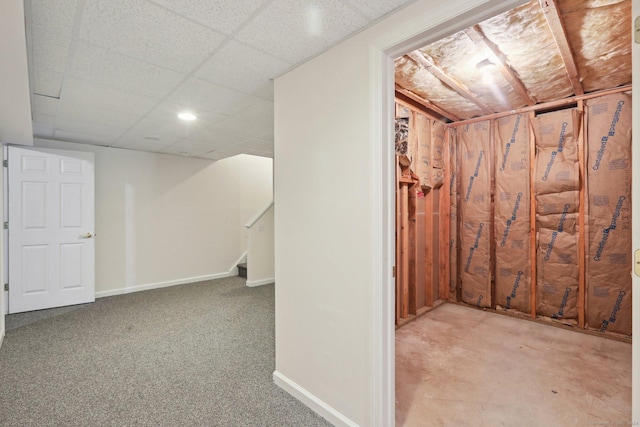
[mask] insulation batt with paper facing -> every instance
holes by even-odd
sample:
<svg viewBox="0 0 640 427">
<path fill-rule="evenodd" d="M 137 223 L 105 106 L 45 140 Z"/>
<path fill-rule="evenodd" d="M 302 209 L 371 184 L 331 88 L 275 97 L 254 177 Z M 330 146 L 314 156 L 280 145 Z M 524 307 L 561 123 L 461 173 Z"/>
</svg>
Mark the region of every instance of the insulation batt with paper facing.
<svg viewBox="0 0 640 427">
<path fill-rule="evenodd" d="M 435 42 L 420 50 L 433 59 L 436 65 L 442 69 L 449 76 L 460 82 L 464 82 L 465 86 L 480 99 L 492 112 L 503 111 L 512 107 L 524 105 L 524 101 L 519 98 L 510 85 L 498 71 L 495 67 L 478 68 L 478 64 L 487 58 L 485 53 L 477 47 L 465 32 L 459 32 Z M 486 72 L 493 78 L 493 83 L 489 84 L 483 79 Z M 451 46 L 455 46 L 455 51 L 451 51 Z"/>
<path fill-rule="evenodd" d="M 575 109 L 567 109 L 539 115 L 533 120 L 537 151 L 534 177 L 536 193 L 536 209 L 538 245 L 537 254 L 537 311 L 539 315 L 571 323 L 577 318 L 578 272 L 578 239 L 577 214 L 579 206 L 579 172 L 577 140 L 580 128 L 580 113 Z"/>
<path fill-rule="evenodd" d="M 459 211 L 461 228 L 460 233 L 461 258 L 458 262 L 462 286 L 461 292 L 463 302 L 481 307 L 491 307 L 491 282 L 490 251 L 491 247 L 490 224 L 491 219 L 490 176 L 490 120 L 463 126 L 457 128 L 458 143 L 460 144 L 460 175 L 461 189 Z"/>
<path fill-rule="evenodd" d="M 555 46 L 554 38 L 549 30 L 543 13 L 537 0 L 536 0 L 489 19 L 479 24 L 486 37 L 497 46 L 505 56 L 508 63 L 514 70 L 529 92 L 530 96 L 538 102 L 543 102 L 568 96 L 573 94 L 572 87 L 567 75 L 562 58 Z M 517 109 L 525 104 L 511 106 Z"/>
<path fill-rule="evenodd" d="M 395 62 L 395 79 L 396 83 L 438 106 L 446 106 L 446 110 L 460 118 L 468 118 L 480 115 L 482 112 L 477 106 L 444 84 L 432 74 L 418 65 L 410 59 L 406 57 L 400 57 Z"/>
<path fill-rule="evenodd" d="M 617 94 L 586 101 L 588 153 L 586 170 L 588 187 L 587 226 L 589 238 L 586 269 L 587 291 L 587 306 L 586 315 L 587 327 L 599 330 L 627 334 L 631 334 L 631 288 L 632 282 L 630 273 L 632 269 L 631 220 L 630 208 L 631 204 L 631 96 L 624 94 Z"/>
<path fill-rule="evenodd" d="M 631 1 L 559 0 L 559 6 L 579 73 L 585 92 L 587 92 L 624 85 L 631 81 L 631 44 L 629 43 L 631 7 Z"/>
<path fill-rule="evenodd" d="M 530 312 L 530 285 L 531 281 L 530 268 L 530 173 L 529 124 L 528 115 L 521 114 L 504 117 L 494 121 L 496 154 L 495 177 L 494 231 L 496 266 L 495 280 L 496 294 L 496 305 L 504 309 L 510 309 L 526 312 Z"/>
<path fill-rule="evenodd" d="M 629 42 L 631 6 L 631 1 L 559 0 L 559 9 L 583 89 L 588 93 L 631 83 L 631 46 Z M 568 77 L 564 62 L 538 0 L 532 1 L 477 24 L 489 44 L 495 48 L 505 64 L 512 69 L 525 86 L 530 97 L 537 103 L 555 100 L 574 95 L 574 90 Z M 495 83 L 495 91 L 482 78 L 483 72 L 477 66 L 487 58 L 463 30 L 424 47 L 419 50 L 427 55 L 447 74 L 466 87 L 492 111 L 507 111 L 526 106 L 526 101 L 516 94 L 496 68 L 489 72 Z M 456 92 L 433 75 L 404 55 L 395 61 L 397 84 L 429 101 L 462 120 L 486 115 L 479 106 Z"/>
</svg>

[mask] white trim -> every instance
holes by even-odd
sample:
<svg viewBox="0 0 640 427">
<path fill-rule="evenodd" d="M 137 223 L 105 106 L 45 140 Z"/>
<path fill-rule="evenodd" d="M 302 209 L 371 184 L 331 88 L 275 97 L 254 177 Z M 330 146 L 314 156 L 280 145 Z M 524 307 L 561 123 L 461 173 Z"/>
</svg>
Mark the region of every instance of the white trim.
<svg viewBox="0 0 640 427">
<path fill-rule="evenodd" d="M 378 178 L 371 180 L 372 205 L 371 210 L 374 214 L 372 225 L 372 258 L 376 267 L 373 277 L 373 285 L 378 291 L 373 293 L 373 310 L 371 322 L 372 344 L 371 399 L 373 403 L 371 413 L 371 425 L 376 427 L 391 426 L 395 425 L 395 331 L 394 327 L 395 309 L 395 288 L 392 270 L 395 263 L 395 181 L 394 156 L 387 148 L 392 140 L 392 134 L 389 117 L 393 117 L 393 96 L 389 84 L 394 78 L 392 59 L 379 48 L 373 47 L 370 51 L 370 69 L 371 83 L 370 94 L 371 116 L 373 127 L 372 138 L 378 149 L 372 150 L 372 170 L 381 172 Z"/>
<path fill-rule="evenodd" d="M 154 283 L 146 284 L 106 291 L 96 292 L 94 297 L 99 298 L 131 293 L 142 291 L 179 285 L 199 282 L 223 278 L 235 276 L 238 275 L 231 272 L 227 272 L 223 273 L 220 273 L 208 275 L 186 278 Z"/>
<path fill-rule="evenodd" d="M 168 281 L 146 284 L 106 291 L 96 292 L 95 294 L 95 298 L 99 298 L 118 295 L 131 293 L 148 290 L 173 286 L 223 278 L 237 276 L 238 272 L 237 264 L 238 264 L 246 257 L 247 253 L 246 250 L 227 272 L 179 279 Z"/>
<path fill-rule="evenodd" d="M 274 383 L 293 396 L 335 426 L 358 427 L 358 425 L 349 419 L 320 399 L 281 373 L 276 370 L 273 374 Z"/>
<path fill-rule="evenodd" d="M 276 278 L 272 277 L 271 278 L 267 278 L 265 279 L 248 281 L 247 279 L 246 286 L 251 287 L 255 287 L 270 284 L 275 283 L 275 279 Z"/>
<path fill-rule="evenodd" d="M 1 332 L 3 332 L 0 335 L 0 348 L 1 348 L 5 334 L 4 327 Z"/>
<path fill-rule="evenodd" d="M 250 228 L 268 211 L 274 204 L 274 200 L 272 200 L 268 206 L 261 211 L 256 214 L 252 219 L 248 221 L 245 225 L 246 228 Z"/>
<path fill-rule="evenodd" d="M 638 114 L 640 110 L 640 97 L 633 93 L 632 98 L 632 157 L 631 161 L 632 175 L 632 182 L 631 186 L 634 196 L 638 191 L 640 184 L 640 120 Z M 640 422 L 640 343 L 637 336 L 632 343 L 632 420 L 630 424 Z M 640 250 L 640 200 L 636 197 L 632 196 L 631 200 L 632 210 L 631 216 L 632 220 L 631 232 L 632 240 L 632 251 Z M 639 290 L 640 278 L 632 272 L 632 330 L 638 331 L 640 327 L 640 294 Z M 632 41 L 632 82 L 637 85 L 640 80 L 640 45 Z M 632 5 L 631 28 L 634 28 L 633 20 L 640 15 L 640 0 L 633 0 Z M 633 253 L 629 256 L 633 259 Z"/>
</svg>

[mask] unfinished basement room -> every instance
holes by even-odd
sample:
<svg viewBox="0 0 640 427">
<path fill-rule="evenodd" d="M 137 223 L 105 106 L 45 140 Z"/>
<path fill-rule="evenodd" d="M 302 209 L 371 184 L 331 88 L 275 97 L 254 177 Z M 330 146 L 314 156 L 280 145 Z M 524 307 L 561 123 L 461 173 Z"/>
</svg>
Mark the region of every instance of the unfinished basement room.
<svg viewBox="0 0 640 427">
<path fill-rule="evenodd" d="M 396 246 L 396 426 L 463 425 L 626 425 L 631 418 L 632 264 L 631 202 L 632 80 L 631 0 L 534 0 L 395 58 Z"/>
</svg>

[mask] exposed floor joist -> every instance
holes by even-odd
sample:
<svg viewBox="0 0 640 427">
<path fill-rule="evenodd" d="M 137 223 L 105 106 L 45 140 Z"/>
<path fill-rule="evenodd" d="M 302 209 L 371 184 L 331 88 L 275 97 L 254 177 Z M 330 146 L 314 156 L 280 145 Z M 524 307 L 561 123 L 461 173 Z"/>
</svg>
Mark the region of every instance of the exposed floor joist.
<svg viewBox="0 0 640 427">
<path fill-rule="evenodd" d="M 428 71 L 441 81 L 460 95 L 480 108 L 484 114 L 492 114 L 494 112 L 463 84 L 457 81 L 448 75 L 429 58 L 419 51 L 415 51 L 408 54 L 407 57 Z"/>
<path fill-rule="evenodd" d="M 411 100 L 440 115 L 452 121 L 456 122 L 461 120 L 460 118 L 441 108 L 431 102 L 400 86 L 396 84 L 395 86 L 396 96 L 399 94 Z"/>
<path fill-rule="evenodd" d="M 567 36 L 565 27 L 562 21 L 557 3 L 557 0 L 540 0 L 540 5 L 559 50 L 566 68 L 567 74 L 576 95 L 583 95 L 584 91 Z"/>
<path fill-rule="evenodd" d="M 457 125 L 469 124 L 487 120 L 494 119 L 511 115 L 534 111 L 547 110 L 567 106 L 573 104 L 577 104 L 578 101 L 590 99 L 621 92 L 628 92 L 632 90 L 632 85 L 627 85 L 621 87 L 605 90 L 593 92 L 581 95 L 576 95 L 571 97 L 539 104 L 532 106 L 523 107 L 518 109 L 496 113 L 490 115 L 463 120 L 453 125 Z M 398 91 L 397 86 L 395 91 Z"/>
<path fill-rule="evenodd" d="M 507 64 L 502 54 L 497 47 L 486 38 L 478 25 L 463 30 L 467 35 L 486 56 L 489 60 L 495 64 L 501 74 L 507 81 L 522 100 L 529 106 L 534 105 L 536 101 L 532 99 L 526 88 L 513 69 Z"/>
</svg>

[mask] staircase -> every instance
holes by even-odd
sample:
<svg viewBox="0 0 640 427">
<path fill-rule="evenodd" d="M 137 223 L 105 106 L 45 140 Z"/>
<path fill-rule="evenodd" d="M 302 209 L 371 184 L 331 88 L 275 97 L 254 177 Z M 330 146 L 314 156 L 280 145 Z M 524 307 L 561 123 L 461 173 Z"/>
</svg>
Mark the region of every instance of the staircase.
<svg viewBox="0 0 640 427">
<path fill-rule="evenodd" d="M 247 264 L 245 263 L 241 263 L 237 265 L 238 269 L 238 276 L 245 278 L 247 278 Z"/>
</svg>

